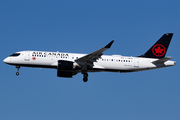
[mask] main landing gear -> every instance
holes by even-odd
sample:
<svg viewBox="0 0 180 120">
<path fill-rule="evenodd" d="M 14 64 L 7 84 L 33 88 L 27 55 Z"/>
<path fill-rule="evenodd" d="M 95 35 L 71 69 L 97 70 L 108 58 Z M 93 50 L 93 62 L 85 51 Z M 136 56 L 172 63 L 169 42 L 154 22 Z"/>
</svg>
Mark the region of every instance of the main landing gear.
<svg viewBox="0 0 180 120">
<path fill-rule="evenodd" d="M 20 66 L 16 66 L 17 70 L 16 74 L 18 77 L 19 73 Z"/>
<path fill-rule="evenodd" d="M 88 73 L 86 72 L 82 72 L 83 76 L 83 81 L 86 82 L 88 81 Z"/>
</svg>

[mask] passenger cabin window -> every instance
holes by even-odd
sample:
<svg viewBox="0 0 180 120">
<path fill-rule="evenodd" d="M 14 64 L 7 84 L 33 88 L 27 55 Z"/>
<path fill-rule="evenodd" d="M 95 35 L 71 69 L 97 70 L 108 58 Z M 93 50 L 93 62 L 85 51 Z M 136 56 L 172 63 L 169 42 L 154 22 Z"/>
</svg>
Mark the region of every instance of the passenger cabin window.
<svg viewBox="0 0 180 120">
<path fill-rule="evenodd" d="M 16 57 L 20 55 L 20 53 L 19 53 L 15 53 L 9 56 Z"/>
</svg>

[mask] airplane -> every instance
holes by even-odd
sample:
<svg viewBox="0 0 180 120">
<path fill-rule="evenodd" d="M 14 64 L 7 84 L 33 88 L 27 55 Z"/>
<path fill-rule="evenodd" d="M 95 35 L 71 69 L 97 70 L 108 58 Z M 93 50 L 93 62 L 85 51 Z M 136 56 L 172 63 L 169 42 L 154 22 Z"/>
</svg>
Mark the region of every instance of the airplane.
<svg viewBox="0 0 180 120">
<path fill-rule="evenodd" d="M 103 52 L 110 48 L 114 41 L 113 39 L 109 44 L 108 44 L 104 47 L 96 51 L 89 54 L 84 54 L 70 53 L 60 52 L 32 51 L 23 51 L 17 52 L 4 59 L 3 62 L 10 65 L 16 66 L 17 70 L 16 74 L 18 77 L 19 73 L 19 68 L 22 67 L 29 67 L 46 68 L 50 68 L 57 69 L 57 75 L 58 77 L 62 77 L 71 78 L 78 73 L 82 73 L 83 75 L 83 81 L 86 82 L 88 81 L 88 72 L 117 72 L 121 73 L 128 72 L 134 72 L 148 70 L 172 66 L 176 65 L 176 61 L 171 61 L 169 60 L 173 57 L 165 57 L 169 45 L 172 37 L 174 33 L 166 33 L 144 54 L 136 57 L 132 57 L 117 55 L 103 55 Z"/>
</svg>

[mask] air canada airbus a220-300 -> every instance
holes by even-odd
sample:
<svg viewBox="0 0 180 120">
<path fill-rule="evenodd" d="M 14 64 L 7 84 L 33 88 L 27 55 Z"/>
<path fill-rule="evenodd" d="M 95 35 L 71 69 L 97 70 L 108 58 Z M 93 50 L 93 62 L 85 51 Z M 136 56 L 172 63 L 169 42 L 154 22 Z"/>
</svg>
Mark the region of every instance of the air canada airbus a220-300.
<svg viewBox="0 0 180 120">
<path fill-rule="evenodd" d="M 173 57 L 165 57 L 166 53 L 172 37 L 174 35 L 171 33 L 167 33 L 162 36 L 146 53 L 137 57 L 130 57 L 118 55 L 103 55 L 104 51 L 110 48 L 114 41 L 112 41 L 104 47 L 96 51 L 89 54 L 66 53 L 59 52 L 55 52 L 33 51 L 23 51 L 17 52 L 4 59 L 3 62 L 7 64 L 16 66 L 17 70 L 16 75 L 19 75 L 19 69 L 21 66 L 24 67 L 31 67 L 48 68 L 52 68 L 57 69 L 57 76 L 59 77 L 63 77 L 72 78 L 72 76 L 77 74 L 78 73 L 82 73 L 83 75 L 83 81 L 86 82 L 88 81 L 88 72 L 99 72 L 103 71 L 110 72 L 117 72 L 121 73 L 126 72 L 132 72 L 148 70 L 159 68 L 167 67 L 169 66 L 173 66 L 177 63 L 175 61 L 171 61 L 169 60 Z"/>
</svg>

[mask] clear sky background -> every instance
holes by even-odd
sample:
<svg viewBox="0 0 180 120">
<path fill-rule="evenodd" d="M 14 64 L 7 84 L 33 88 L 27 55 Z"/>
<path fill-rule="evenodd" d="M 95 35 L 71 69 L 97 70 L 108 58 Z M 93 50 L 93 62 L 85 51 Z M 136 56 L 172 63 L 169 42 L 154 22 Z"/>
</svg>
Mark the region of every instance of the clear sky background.
<svg viewBox="0 0 180 120">
<path fill-rule="evenodd" d="M 0 120 L 101 120 L 180 120 L 180 69 L 179 65 L 180 59 L 180 0 L 153 0 L 149 1 L 139 0 L 63 0 L 0 0 L 0 50 L 1 54 L 0 59 L 0 69 L 1 73 L 0 82 Z M 110 73 L 106 72 L 94 73 L 89 73 L 89 81 L 84 84 L 82 74 L 78 74 L 71 79 L 57 77 L 57 71 L 53 69 L 28 68 L 22 67 L 18 78 L 15 74 L 17 70 L 15 67 L 3 63 L 3 59 L 15 52 L 25 50 L 55 51 L 82 53 L 90 53 L 103 47 L 112 40 L 116 40 L 111 48 L 103 53 L 108 55 L 117 54 L 128 56 L 136 56 L 141 55 L 147 51 L 164 33 L 174 33 L 173 37 L 166 56 L 172 56 L 177 65 L 172 67 L 140 72 L 130 73 Z"/>
</svg>

